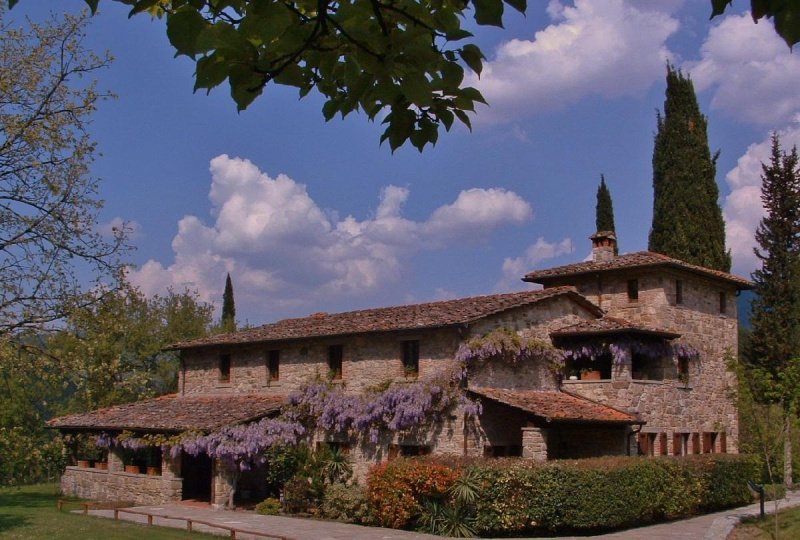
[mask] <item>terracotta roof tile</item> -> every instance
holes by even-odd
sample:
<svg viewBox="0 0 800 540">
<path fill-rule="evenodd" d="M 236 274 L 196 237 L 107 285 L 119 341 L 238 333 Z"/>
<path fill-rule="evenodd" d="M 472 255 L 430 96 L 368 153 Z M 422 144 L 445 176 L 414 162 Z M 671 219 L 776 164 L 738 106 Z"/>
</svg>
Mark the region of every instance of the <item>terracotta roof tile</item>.
<svg viewBox="0 0 800 540">
<path fill-rule="evenodd" d="M 592 320 L 585 320 L 578 323 L 557 329 L 549 334 L 553 337 L 561 337 L 587 335 L 626 334 L 627 333 L 642 334 L 662 337 L 666 339 L 672 339 L 680 337 L 680 334 L 670 330 L 662 329 L 628 321 L 620 318 L 608 317 Z"/>
<path fill-rule="evenodd" d="M 469 388 L 470 392 L 497 402 L 525 411 L 553 422 L 578 422 L 601 423 L 640 424 L 644 423 L 633 415 L 611 407 L 568 393 L 560 391 L 512 390 L 489 388 Z"/>
<path fill-rule="evenodd" d="M 554 287 L 549 289 L 471 297 L 421 304 L 369 309 L 334 314 L 318 313 L 303 318 L 287 319 L 234 333 L 222 334 L 196 340 L 172 344 L 167 349 L 184 349 L 215 345 L 227 345 L 369 333 L 444 327 L 469 323 L 497 313 L 565 294 L 600 315 L 602 311 L 570 287 Z"/>
<path fill-rule="evenodd" d="M 695 265 L 658 253 L 646 251 L 620 255 L 608 261 L 591 261 L 583 262 L 529 272 L 523 279 L 530 282 L 546 284 L 558 278 L 626 269 L 661 266 L 666 266 L 683 270 L 724 281 L 734 285 L 739 289 L 750 289 L 754 286 L 749 280 L 732 274 Z"/>
<path fill-rule="evenodd" d="M 199 396 L 171 394 L 157 398 L 124 404 L 82 413 L 54 418 L 47 423 L 49 427 L 61 429 L 86 429 L 176 431 L 197 430 L 208 431 L 257 419 L 277 411 L 286 401 L 285 396 L 265 395 L 205 395 Z"/>
</svg>

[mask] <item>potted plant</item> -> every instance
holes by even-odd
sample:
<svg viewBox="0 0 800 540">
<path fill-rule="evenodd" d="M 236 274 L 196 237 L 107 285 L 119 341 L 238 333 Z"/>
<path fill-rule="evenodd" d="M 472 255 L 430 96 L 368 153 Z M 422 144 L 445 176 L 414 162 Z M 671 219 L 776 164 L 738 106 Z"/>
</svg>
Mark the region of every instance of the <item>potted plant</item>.
<svg viewBox="0 0 800 540">
<path fill-rule="evenodd" d="M 141 469 L 139 465 L 127 464 L 129 465 L 125 465 L 125 471 L 126 473 L 139 474 L 141 473 Z"/>
<path fill-rule="evenodd" d="M 96 461 L 94 464 L 94 468 L 98 470 L 107 470 L 109 464 L 105 461 Z"/>
<path fill-rule="evenodd" d="M 581 370 L 581 380 L 601 380 L 602 376 L 601 371 L 596 369 L 585 368 Z"/>
<path fill-rule="evenodd" d="M 85 459 L 78 459 L 77 462 L 77 466 L 81 468 L 91 468 L 92 464 L 91 460 Z"/>
</svg>

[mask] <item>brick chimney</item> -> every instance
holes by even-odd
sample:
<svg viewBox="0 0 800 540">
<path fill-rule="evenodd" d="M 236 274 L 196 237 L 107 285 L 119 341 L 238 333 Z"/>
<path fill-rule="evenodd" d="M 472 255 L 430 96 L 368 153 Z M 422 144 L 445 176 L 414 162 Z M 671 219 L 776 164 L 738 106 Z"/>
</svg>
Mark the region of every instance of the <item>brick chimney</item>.
<svg viewBox="0 0 800 540">
<path fill-rule="evenodd" d="M 617 244 L 616 234 L 612 231 L 599 231 L 590 237 L 592 241 L 592 260 L 595 262 L 603 262 L 612 260 L 616 256 Z"/>
</svg>

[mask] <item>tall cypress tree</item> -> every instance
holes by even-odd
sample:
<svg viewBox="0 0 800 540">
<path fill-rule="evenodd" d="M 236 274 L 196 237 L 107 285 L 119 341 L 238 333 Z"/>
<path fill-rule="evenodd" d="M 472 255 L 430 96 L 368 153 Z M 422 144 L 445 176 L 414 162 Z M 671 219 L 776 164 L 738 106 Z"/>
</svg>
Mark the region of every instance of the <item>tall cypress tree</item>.
<svg viewBox="0 0 800 540">
<path fill-rule="evenodd" d="M 596 232 L 607 231 L 615 232 L 615 228 L 613 208 L 613 204 L 610 192 L 605 183 L 604 175 L 601 174 L 601 182 L 598 188 L 596 198 L 597 198 L 596 209 Z"/>
<path fill-rule="evenodd" d="M 228 331 L 233 331 L 236 329 L 235 316 L 235 305 L 233 292 L 232 281 L 229 272 L 227 275 L 223 297 L 223 301 L 221 323 L 223 330 Z"/>
<path fill-rule="evenodd" d="M 780 404 L 784 412 L 784 483 L 792 484 L 791 420 L 800 404 L 800 173 L 796 147 L 788 154 L 781 152 L 779 138 L 773 135 L 770 165 L 763 165 L 762 182 L 762 200 L 766 213 L 757 230 L 755 237 L 759 247 L 755 251 L 761 262 L 761 268 L 753 272 L 752 277 L 757 295 L 752 302 L 751 313 L 752 336 L 745 358 L 748 369 L 748 378 L 754 388 L 754 397 L 761 402 Z"/>
<path fill-rule="evenodd" d="M 666 96 L 663 116 L 658 113 L 653 160 L 653 176 L 654 198 L 653 220 L 649 238 L 649 249 L 701 266 L 726 271 L 730 269 L 730 255 L 725 248 L 725 227 L 718 201 L 719 193 L 715 178 L 717 155 L 711 156 L 707 136 L 707 119 L 701 114 L 691 80 L 668 64 Z"/>
</svg>

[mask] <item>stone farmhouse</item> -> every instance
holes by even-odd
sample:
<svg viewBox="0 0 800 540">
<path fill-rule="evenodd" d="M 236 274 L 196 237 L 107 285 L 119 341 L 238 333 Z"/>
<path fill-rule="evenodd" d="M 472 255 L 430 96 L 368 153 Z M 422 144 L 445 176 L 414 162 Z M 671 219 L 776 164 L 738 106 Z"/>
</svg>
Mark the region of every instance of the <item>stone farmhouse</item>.
<svg viewBox="0 0 800 540">
<path fill-rule="evenodd" d="M 647 251 L 616 256 L 616 238 L 611 232 L 593 234 L 593 260 L 529 273 L 522 280 L 542 285 L 543 289 L 333 314 L 321 313 L 174 345 L 181 359 L 177 394 L 53 419 L 49 424 L 65 434 L 122 432 L 176 434 L 192 430 L 210 432 L 225 426 L 246 423 L 277 414 L 287 397 L 315 377 L 323 377 L 353 395 L 380 384 L 402 385 L 434 379 L 459 368 L 455 352 L 468 340 L 502 328 L 526 337 L 539 338 L 569 353 L 560 368 L 534 363 L 513 366 L 490 360 L 471 369 L 459 390 L 482 404 L 479 416 L 470 419 L 459 403 L 433 426 L 419 432 L 385 433 L 375 444 L 360 444 L 339 434 L 315 433 L 316 444 L 331 444 L 348 452 L 357 477 L 363 478 L 370 465 L 399 455 L 518 456 L 540 460 L 623 454 L 668 455 L 737 451 L 738 429 L 737 412 L 730 393 L 737 381 L 725 364 L 737 348 L 736 294 L 752 285 L 742 278 Z M 204 455 L 181 454 L 175 458 L 157 448 L 149 449 L 150 475 L 144 473 L 142 454 L 111 447 L 105 467 L 68 466 L 61 480 L 64 492 L 86 497 L 153 503 L 195 498 L 221 507 L 228 499 L 233 485 L 223 464 Z M 259 498 L 259 471 L 240 481 L 237 494 Z"/>
</svg>

